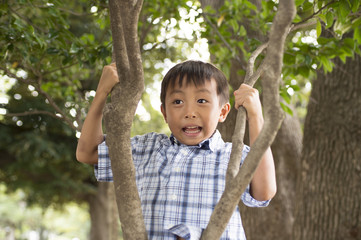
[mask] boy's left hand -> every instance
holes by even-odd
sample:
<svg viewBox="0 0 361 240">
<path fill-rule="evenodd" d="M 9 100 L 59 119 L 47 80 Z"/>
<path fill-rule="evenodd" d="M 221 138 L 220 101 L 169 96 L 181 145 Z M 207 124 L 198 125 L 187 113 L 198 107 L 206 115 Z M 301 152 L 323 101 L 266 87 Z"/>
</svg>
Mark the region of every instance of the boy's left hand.
<svg viewBox="0 0 361 240">
<path fill-rule="evenodd" d="M 246 110 L 248 119 L 260 118 L 261 117 L 262 119 L 262 109 L 260 100 L 258 90 L 246 84 L 242 84 L 239 89 L 234 92 L 235 100 L 235 108 L 237 109 L 241 106 L 243 106 Z"/>
</svg>

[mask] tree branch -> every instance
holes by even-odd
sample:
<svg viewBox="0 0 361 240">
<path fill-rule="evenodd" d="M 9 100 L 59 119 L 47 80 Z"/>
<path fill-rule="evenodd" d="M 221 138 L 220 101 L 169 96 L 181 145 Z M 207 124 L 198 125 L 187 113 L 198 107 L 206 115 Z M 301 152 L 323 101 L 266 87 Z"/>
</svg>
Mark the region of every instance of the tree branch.
<svg viewBox="0 0 361 240">
<path fill-rule="evenodd" d="M 57 119 L 63 120 L 64 119 L 60 116 L 57 116 L 57 115 L 53 113 L 48 111 L 38 110 L 30 110 L 32 111 L 27 111 L 19 113 L 6 113 L 5 116 L 12 117 L 28 116 L 33 115 L 47 115 Z M 75 127 L 72 129 L 76 130 Z"/>
<path fill-rule="evenodd" d="M 246 74 L 244 82 L 246 84 L 253 86 L 264 70 L 264 66 L 262 63 L 260 66 L 257 70 L 255 74 L 254 74 L 253 70 L 254 68 L 254 64 L 257 57 L 268 47 L 269 43 L 268 42 L 259 46 L 251 55 L 248 61 L 247 67 L 246 70 Z"/>
<path fill-rule="evenodd" d="M 315 19 L 311 19 L 311 20 L 306 22 L 295 24 L 292 25 L 290 29 L 290 32 L 292 32 L 296 31 L 300 29 L 307 28 L 313 26 L 317 24 L 317 20 Z"/>
<path fill-rule="evenodd" d="M 234 51 L 230 45 L 227 41 L 219 31 L 217 27 L 211 22 L 205 13 L 202 13 L 203 16 L 206 21 L 212 28 L 217 35 L 221 40 L 226 47 L 230 52 L 232 52 Z M 235 60 L 241 64 L 243 65 L 243 63 L 239 56 L 235 56 Z"/>
<path fill-rule="evenodd" d="M 296 24 L 293 25 L 296 27 L 298 26 L 296 25 L 302 25 L 307 22 L 309 22 L 307 21 L 313 18 L 323 10 L 329 6 L 330 5 L 336 2 L 335 0 L 328 2 L 327 4 L 322 7 L 316 12 L 315 12 L 311 15 L 308 17 L 304 19 L 300 22 Z"/>
<path fill-rule="evenodd" d="M 246 112 L 243 108 L 240 108 L 237 115 L 237 120 L 234 134 L 232 138 L 232 150 L 230 160 L 230 164 L 227 170 L 226 185 L 225 190 L 211 217 L 210 221 L 206 229 L 202 235 L 202 240 L 211 240 L 220 238 L 230 219 L 237 205 L 242 194 L 250 182 L 263 154 L 271 144 L 278 130 L 283 119 L 283 111 L 280 109 L 278 88 L 283 58 L 284 43 L 289 31 L 290 25 L 295 14 L 295 8 L 293 0 L 280 0 L 278 9 L 270 32 L 269 41 L 269 45 L 265 59 L 261 65 L 264 65 L 262 85 L 264 92 L 265 123 L 259 135 L 253 145 L 242 166 L 239 171 L 239 165 L 233 165 L 242 159 L 243 139 L 245 130 Z M 253 69 L 254 58 L 250 59 L 248 69 Z M 250 72 L 248 75 L 253 76 Z"/>
<path fill-rule="evenodd" d="M 46 98 L 51 106 L 52 106 L 57 113 L 61 115 L 61 117 L 56 116 L 58 117 L 55 118 L 61 119 L 65 121 L 69 127 L 75 130 L 80 131 L 79 125 L 78 128 L 74 126 L 73 122 L 65 113 L 55 102 L 51 96 L 46 92 L 41 89 L 42 75 L 36 77 L 39 77 L 35 80 L 32 80 L 24 79 L 11 72 L 8 68 L 4 67 L 6 68 L 0 66 L 0 69 L 3 70 L 6 75 L 19 81 L 29 85 L 29 84 L 33 85 L 37 92 L 38 92 Z M 28 113 L 33 111 L 27 111 Z M 35 76 L 37 75 L 34 72 Z M 41 114 L 45 114 L 47 113 L 43 113 Z M 18 113 L 17 113 L 15 114 L 20 114 Z"/>
<path fill-rule="evenodd" d="M 121 220 L 124 239 L 136 239 L 143 240 L 147 239 L 147 234 L 142 214 L 141 204 L 135 180 L 135 170 L 132 158 L 130 139 L 130 131 L 136 108 L 144 88 L 143 70 L 140 51 L 138 35 L 137 36 L 138 19 L 142 4 L 142 1 L 109 0 L 109 7 L 114 50 L 113 52 L 116 62 L 119 80 L 119 84 L 114 87 L 111 94 L 111 103 L 106 105 L 104 112 L 104 120 L 106 129 L 108 133 L 106 141 L 109 148 L 109 153 L 113 175 L 117 203 L 120 221 Z"/>
</svg>

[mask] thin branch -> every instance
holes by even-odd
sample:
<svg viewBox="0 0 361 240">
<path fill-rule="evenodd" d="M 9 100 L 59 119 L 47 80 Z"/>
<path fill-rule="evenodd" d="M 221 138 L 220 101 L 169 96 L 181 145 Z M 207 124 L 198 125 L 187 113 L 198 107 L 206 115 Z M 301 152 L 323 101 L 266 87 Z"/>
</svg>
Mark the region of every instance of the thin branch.
<svg viewBox="0 0 361 240">
<path fill-rule="evenodd" d="M 12 117 L 30 116 L 31 115 L 47 115 L 57 119 L 63 120 L 63 118 L 62 117 L 50 112 L 41 110 L 30 110 L 32 111 L 27 111 L 19 113 L 6 113 L 5 116 Z M 76 130 L 75 128 L 74 130 Z"/>
<path fill-rule="evenodd" d="M 262 129 L 239 171 L 239 165 L 234 166 L 234 162 L 240 162 L 242 155 L 244 133 L 245 129 L 246 113 L 244 109 L 240 107 L 237 117 L 236 127 L 232 139 L 232 150 L 230 158 L 230 164 L 227 169 L 226 182 L 225 190 L 219 202 L 212 213 L 210 221 L 201 238 L 209 240 L 219 239 L 227 225 L 235 209 L 242 194 L 250 182 L 263 154 L 272 142 L 283 119 L 283 113 L 279 106 L 278 95 L 279 84 L 278 80 L 281 73 L 281 69 L 283 57 L 284 43 L 295 13 L 295 8 L 293 0 L 285 0 L 281 1 L 270 32 L 269 43 L 270 48 L 267 52 L 264 62 L 267 66 L 261 68 L 267 68 L 262 84 L 266 101 L 265 108 L 265 122 Z M 249 61 L 249 68 L 253 73 L 254 60 L 258 53 Z M 259 49 L 266 49 L 264 46 Z M 250 73 L 249 76 L 255 75 Z"/>
<path fill-rule="evenodd" d="M 30 84 L 34 84 L 37 82 L 29 80 L 19 77 L 15 74 L 10 71 L 11 70 L 5 67 L 0 66 L 0 70 L 3 70 L 5 75 L 6 75 L 11 78 L 13 78 L 19 81 L 29 85 Z"/>
<path fill-rule="evenodd" d="M 246 74 L 244 82 L 252 87 L 261 74 L 263 70 L 263 63 L 257 70 L 255 75 L 253 71 L 254 67 L 254 64 L 257 57 L 267 48 L 269 43 L 267 42 L 268 43 L 264 43 L 257 48 L 251 55 L 248 61 L 247 67 L 246 70 Z"/>
<path fill-rule="evenodd" d="M 47 71 L 44 72 L 43 75 L 51 74 L 52 73 L 57 72 L 57 71 L 66 69 L 71 67 L 79 63 L 78 62 L 78 61 L 75 62 L 69 65 L 65 66 L 64 66 L 57 68 Z"/>
<path fill-rule="evenodd" d="M 34 86 L 35 90 L 45 97 L 48 101 L 49 103 L 54 109 L 57 113 L 61 115 L 61 119 L 65 121 L 72 129 L 80 131 L 80 127 L 75 127 L 72 121 L 65 113 L 55 102 L 51 96 L 46 92 L 41 89 L 42 75 L 38 76 L 37 75 L 38 79 L 34 80 L 29 80 L 21 78 L 17 76 L 8 69 L 0 66 L 0 69 L 3 70 L 6 75 L 19 81 L 29 85 L 30 84 Z M 35 76 L 36 76 L 34 69 L 33 69 Z"/>
<path fill-rule="evenodd" d="M 328 3 L 324 6 L 322 7 L 317 11 L 313 13 L 313 14 L 308 17 L 304 19 L 300 22 L 295 24 L 292 25 L 294 26 L 292 26 L 290 31 L 294 31 L 296 30 L 304 27 L 308 25 L 307 22 L 311 19 L 313 18 L 323 10 L 329 6 L 330 5 L 336 2 L 335 0 L 332 1 Z M 303 26 L 303 27 L 298 27 L 298 25 Z M 297 28 L 295 29 L 292 28 Z"/>
<path fill-rule="evenodd" d="M 29 25 L 33 26 L 35 28 L 40 32 L 41 32 L 41 30 L 38 26 L 33 24 L 31 20 L 25 17 L 24 17 L 21 15 L 15 10 L 10 7 L 10 5 L 8 5 L 8 9 L 19 18 L 23 20 Z"/>
<path fill-rule="evenodd" d="M 75 16 L 90 16 L 96 14 L 94 13 L 90 13 L 92 12 L 88 13 L 78 13 L 71 10 L 59 7 L 57 7 L 59 10 L 64 12 L 69 13 Z"/>
<path fill-rule="evenodd" d="M 51 96 L 46 92 L 41 89 L 40 85 L 34 85 L 35 89 L 46 98 L 49 102 L 49 103 L 55 110 L 57 112 L 61 115 L 63 119 L 70 127 L 75 129 L 76 130 L 80 131 L 79 127 L 75 127 L 72 121 L 65 113 L 55 102 Z"/>
<path fill-rule="evenodd" d="M 315 19 L 311 19 L 310 21 L 301 23 L 293 24 L 290 29 L 289 32 L 293 32 L 298 30 L 300 29 L 307 28 L 313 26 L 317 24 L 317 20 Z"/>
<path fill-rule="evenodd" d="M 217 27 L 210 21 L 206 14 L 202 13 L 204 14 L 202 14 L 207 23 L 211 26 L 217 35 L 221 40 L 228 50 L 229 50 L 232 54 L 233 50 L 231 46 L 219 31 Z M 243 64 L 242 60 L 236 55 L 235 57 L 236 61 L 237 61 L 241 64 Z"/>
</svg>

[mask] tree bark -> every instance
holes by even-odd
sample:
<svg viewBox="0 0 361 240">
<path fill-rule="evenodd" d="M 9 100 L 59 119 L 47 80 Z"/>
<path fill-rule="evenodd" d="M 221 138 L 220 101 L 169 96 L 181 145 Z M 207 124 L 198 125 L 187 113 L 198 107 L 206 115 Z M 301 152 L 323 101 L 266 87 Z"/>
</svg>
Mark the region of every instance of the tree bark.
<svg viewBox="0 0 361 240">
<path fill-rule="evenodd" d="M 361 134 L 361 59 L 360 55 L 355 55 L 354 59 L 348 58 L 345 65 L 338 59 L 334 60 L 335 66 L 333 72 L 326 74 L 319 71 L 312 90 L 308 106 L 308 110 L 305 122 L 304 133 L 301 176 L 298 188 L 299 189 L 297 213 L 294 229 L 294 240 L 304 239 L 333 240 L 339 239 L 348 240 L 361 239 Z"/>
<path fill-rule="evenodd" d="M 295 8 L 294 1 L 280 1 L 277 13 L 272 25 L 270 33 L 267 54 L 264 61 L 254 74 L 253 71 L 254 64 L 248 63 L 245 83 L 253 86 L 254 82 L 258 77 L 253 76 L 262 75 L 263 96 L 265 101 L 264 111 L 265 119 L 264 125 L 251 150 L 247 156 L 241 169 L 239 170 L 240 159 L 242 154 L 245 118 L 245 111 L 242 107 L 238 111 L 236 124 L 234 134 L 232 138 L 232 151 L 227 171 L 226 187 L 224 192 L 211 217 L 209 224 L 202 235 L 202 239 L 218 239 L 223 232 L 244 190 L 251 180 L 254 173 L 263 154 L 273 141 L 280 126 L 283 119 L 282 111 L 280 108 L 278 87 L 279 89 L 279 80 L 281 73 L 283 57 L 284 42 L 289 30 L 289 28 L 295 14 Z M 256 57 L 257 56 L 251 56 L 251 59 Z"/>
<path fill-rule="evenodd" d="M 272 149 L 275 161 L 278 193 L 272 201 L 270 206 L 266 208 L 247 208 L 241 201 L 239 205 L 243 223 L 247 238 L 252 240 L 271 239 L 290 240 L 292 233 L 292 225 L 294 221 L 294 216 L 296 185 L 297 174 L 300 168 L 300 161 L 302 138 L 302 132 L 299 120 L 297 116 L 286 116 L 273 144 Z M 221 133 L 224 141 L 232 142 L 237 112 L 236 108 L 232 108 L 225 122 L 218 125 L 218 129 Z M 237 72 L 242 69 L 245 70 L 247 63 L 232 58 L 230 70 L 229 83 L 233 89 L 237 89 L 244 81 L 244 76 L 240 76 Z M 247 31 L 247 37 L 257 39 L 261 42 L 265 42 L 268 39 L 261 32 L 252 30 L 255 23 L 250 23 L 248 19 L 243 19 L 241 23 Z M 214 8 L 220 7 L 216 1 L 201 1 L 202 7 L 210 5 Z M 261 11 L 262 6 L 260 1 L 254 0 L 252 2 Z M 239 59 L 244 59 L 241 50 L 239 53 Z M 248 144 L 248 136 L 246 130 L 245 143 Z M 212 39 L 209 39 L 210 44 Z"/>
<path fill-rule="evenodd" d="M 117 212 L 115 201 L 115 197 L 113 189 L 114 188 L 113 183 L 99 182 L 96 195 L 90 197 L 89 202 L 89 210 L 91 221 L 91 226 L 89 240 L 118 240 L 119 224 L 118 225 L 119 218 Z"/>
<path fill-rule="evenodd" d="M 292 239 L 292 231 L 293 223 L 295 218 L 294 213 L 296 198 L 296 185 L 298 173 L 300 169 L 300 161 L 302 142 L 302 130 L 297 116 L 286 115 L 282 125 L 272 145 L 272 151 L 275 161 L 277 181 L 277 193 L 275 197 L 267 208 L 250 208 L 245 206 L 241 201 L 239 207 L 247 239 L 254 240 L 274 239 L 281 240 L 288 240 Z"/>
<path fill-rule="evenodd" d="M 130 139 L 131 135 L 131 127 L 135 112 L 144 88 L 143 70 L 140 51 L 137 31 L 138 27 L 138 20 L 142 5 L 142 1 L 109 0 L 109 6 L 114 52 L 119 79 L 119 83 L 113 88 L 111 96 L 111 103 L 106 105 L 104 112 L 105 126 L 108 134 L 106 141 L 109 148 L 109 155 L 111 162 L 118 209 L 123 232 L 124 239 L 147 239 L 147 234 L 142 214 L 140 198 L 137 189 L 135 178 L 135 171 L 132 158 Z"/>
</svg>

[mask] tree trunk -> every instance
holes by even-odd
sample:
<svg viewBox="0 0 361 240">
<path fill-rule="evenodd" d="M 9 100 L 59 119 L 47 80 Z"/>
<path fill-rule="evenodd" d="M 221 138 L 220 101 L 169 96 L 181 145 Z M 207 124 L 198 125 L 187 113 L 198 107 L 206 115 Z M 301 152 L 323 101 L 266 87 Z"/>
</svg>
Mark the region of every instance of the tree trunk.
<svg viewBox="0 0 361 240">
<path fill-rule="evenodd" d="M 119 232 L 119 220 L 117 212 L 113 183 L 103 182 L 98 182 L 97 194 L 93 196 L 89 199 L 89 210 L 91 219 L 90 240 L 117 240 Z"/>
<path fill-rule="evenodd" d="M 275 162 L 277 182 L 277 193 L 275 197 L 268 208 L 250 208 L 245 206 L 241 201 L 239 207 L 242 217 L 243 225 L 248 239 L 253 240 L 273 239 L 286 240 L 291 239 L 293 223 L 295 218 L 294 213 L 296 198 L 296 185 L 298 173 L 300 172 L 300 162 L 302 143 L 302 131 L 298 117 L 288 115 L 287 114 L 274 142 L 271 147 Z M 218 127 L 225 141 L 231 141 L 236 117 L 237 111 L 233 108 L 227 118 L 227 120 Z M 235 59 L 232 63 L 230 74 L 230 83 L 233 88 L 243 83 L 243 79 L 236 73 L 240 69 L 245 69 L 245 66 L 241 66 Z M 247 135 L 244 143 L 249 143 Z"/>
<path fill-rule="evenodd" d="M 300 162 L 302 138 L 301 128 L 297 116 L 286 115 L 285 119 L 272 146 L 272 151 L 275 161 L 277 181 L 277 194 L 268 207 L 264 208 L 249 208 L 240 203 L 239 206 L 246 235 L 248 240 L 262 240 L 267 239 L 290 240 L 292 235 L 292 228 L 294 220 L 294 211 L 296 199 L 296 190 L 297 175 L 300 169 Z"/>
<path fill-rule="evenodd" d="M 119 83 L 113 89 L 111 95 L 111 103 L 107 104 L 104 110 L 104 120 L 107 133 L 106 142 L 109 148 L 109 157 L 110 157 L 116 196 L 116 200 L 123 233 L 125 239 L 147 239 L 147 234 L 142 214 L 141 204 L 135 180 L 135 169 L 133 164 L 130 141 L 131 133 L 131 127 L 135 112 L 144 88 L 144 82 L 143 71 L 137 31 L 139 14 L 141 10 L 143 1 L 139 0 L 130 1 L 110 0 L 109 5 L 114 52 L 119 79 Z"/>
<path fill-rule="evenodd" d="M 301 176 L 298 188 L 299 189 L 297 215 L 294 228 L 294 239 L 342 240 L 361 239 L 361 127 L 361 57 L 357 54 L 354 59 L 348 58 L 345 65 L 338 59 L 334 60 L 335 66 L 331 73 L 325 74 L 319 70 L 317 78 L 314 82 L 309 102 L 307 115 L 305 120 Z"/>
<path fill-rule="evenodd" d="M 300 170 L 300 163 L 302 139 L 302 132 L 299 120 L 297 116 L 292 117 L 287 115 L 284 121 L 271 148 L 273 153 L 276 168 L 277 186 L 277 194 L 268 208 L 248 208 L 241 202 L 239 206 L 242 217 L 243 225 L 248 239 L 253 240 L 272 239 L 287 240 L 291 239 L 292 229 L 294 220 L 294 216 L 297 175 Z M 232 138 L 237 113 L 236 109 L 232 108 L 225 122 L 218 125 L 218 128 L 221 133 L 224 140 L 230 142 Z M 229 82 L 232 88 L 237 89 L 243 83 L 244 79 L 237 72 L 241 69 L 246 70 L 246 63 L 242 64 L 233 59 L 231 63 Z M 250 32 L 250 37 L 263 41 L 267 38 L 258 32 Z M 247 30 L 252 29 L 246 21 L 243 24 Z M 257 6 L 262 6 L 258 1 L 251 1 Z M 248 136 L 246 136 L 245 143 L 249 144 Z"/>
<path fill-rule="evenodd" d="M 226 185 L 225 190 L 219 202 L 216 206 L 213 212 L 209 223 L 202 235 L 202 239 L 216 239 L 220 237 L 227 224 L 230 217 L 247 185 L 251 180 L 261 158 L 264 153 L 274 140 L 283 120 L 283 112 L 280 108 L 279 97 L 279 80 L 281 73 L 283 58 L 284 43 L 296 11 L 294 1 L 280 1 L 280 3 L 270 31 L 268 45 L 263 44 L 261 49 L 268 46 L 266 55 L 262 63 L 255 73 L 253 72 L 254 62 L 250 61 L 247 67 L 245 82 L 252 86 L 257 79 L 257 76 L 262 75 L 262 82 L 264 103 L 264 111 L 265 119 L 263 128 L 252 146 L 252 148 L 246 158 L 241 169 L 239 169 L 240 158 L 242 153 L 245 123 L 245 110 L 239 109 L 234 133 L 232 139 L 232 150 L 227 170 Z M 250 59 L 256 58 L 262 50 L 257 49 L 252 55 Z"/>
</svg>

